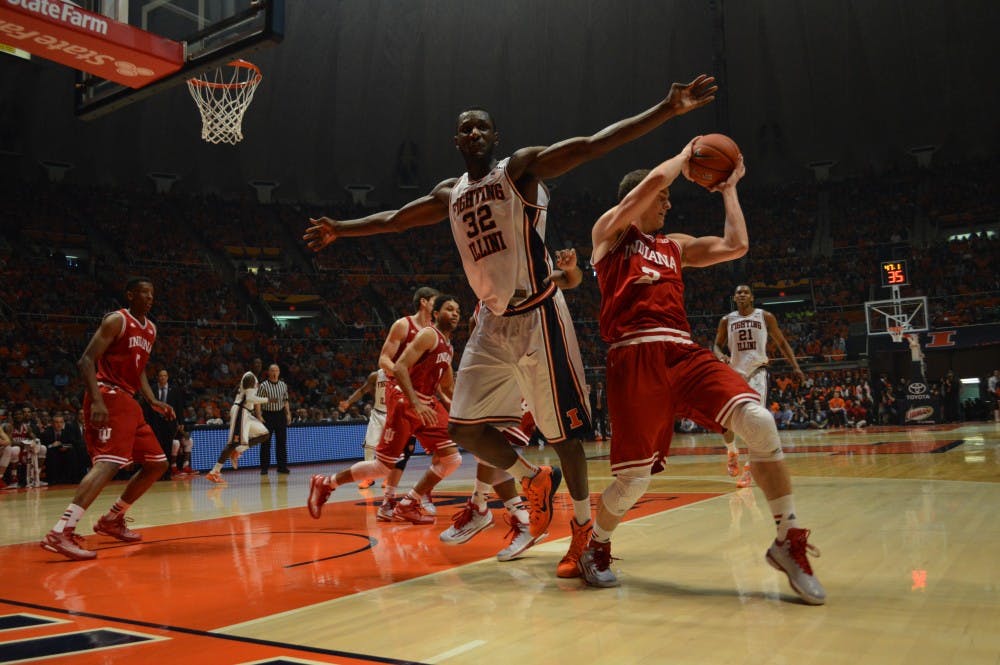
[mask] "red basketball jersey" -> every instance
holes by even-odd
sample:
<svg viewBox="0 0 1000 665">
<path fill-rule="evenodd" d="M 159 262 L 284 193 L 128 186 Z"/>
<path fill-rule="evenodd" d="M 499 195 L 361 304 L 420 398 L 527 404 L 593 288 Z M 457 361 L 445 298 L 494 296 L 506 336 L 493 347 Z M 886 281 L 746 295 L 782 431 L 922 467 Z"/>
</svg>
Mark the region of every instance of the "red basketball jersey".
<svg viewBox="0 0 1000 665">
<path fill-rule="evenodd" d="M 405 350 L 420 331 L 422 329 L 410 315 L 405 317 L 408 326 L 406 336 L 397 349 L 392 358 L 392 362 L 395 363 L 402 355 Z"/>
<path fill-rule="evenodd" d="M 600 315 L 600 333 L 605 342 L 614 343 L 640 332 L 669 329 L 691 333 L 684 306 L 684 285 L 681 274 L 681 254 L 679 244 L 665 236 L 650 236 L 631 224 L 614 247 L 594 266 L 602 296 L 602 305 Z"/>
<path fill-rule="evenodd" d="M 142 375 L 148 360 L 156 335 L 156 328 L 152 321 L 147 318 L 145 323 L 141 323 L 126 309 L 117 310 L 123 317 L 122 329 L 97 362 L 97 377 L 98 381 L 112 384 L 130 393 L 138 392 Z"/>
<path fill-rule="evenodd" d="M 453 354 L 453 348 L 449 341 L 443 336 L 441 332 L 433 328 L 438 338 L 437 344 L 422 355 L 409 370 L 411 380 L 414 390 L 423 398 L 430 399 L 434 395 L 442 377 L 451 365 Z"/>
</svg>

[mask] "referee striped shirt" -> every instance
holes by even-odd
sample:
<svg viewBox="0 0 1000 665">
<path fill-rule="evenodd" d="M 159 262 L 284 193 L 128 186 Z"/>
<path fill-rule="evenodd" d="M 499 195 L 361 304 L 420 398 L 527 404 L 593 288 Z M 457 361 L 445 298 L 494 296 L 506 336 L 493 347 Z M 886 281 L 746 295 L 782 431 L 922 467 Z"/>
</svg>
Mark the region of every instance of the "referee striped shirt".
<svg viewBox="0 0 1000 665">
<path fill-rule="evenodd" d="M 289 401 L 288 396 L 288 389 L 286 383 L 280 379 L 276 382 L 271 382 L 268 378 L 258 384 L 257 395 L 268 398 L 269 402 L 261 405 L 262 411 L 271 412 L 283 411 L 285 403 Z"/>
</svg>

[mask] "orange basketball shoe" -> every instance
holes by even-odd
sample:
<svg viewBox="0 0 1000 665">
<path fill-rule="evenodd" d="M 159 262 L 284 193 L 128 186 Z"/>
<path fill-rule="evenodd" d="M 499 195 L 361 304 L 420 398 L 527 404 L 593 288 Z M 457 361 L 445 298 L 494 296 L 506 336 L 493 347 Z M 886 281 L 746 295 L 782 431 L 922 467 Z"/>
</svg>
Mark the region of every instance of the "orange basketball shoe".
<svg viewBox="0 0 1000 665">
<path fill-rule="evenodd" d="M 584 525 L 578 525 L 574 517 L 570 522 L 572 534 L 571 544 L 567 553 L 560 561 L 557 566 L 557 577 L 564 578 L 573 578 L 580 577 L 581 573 L 578 563 L 582 554 L 588 543 L 592 532 L 593 520 L 588 520 Z"/>
<path fill-rule="evenodd" d="M 541 466 L 537 474 L 530 478 L 526 477 L 522 479 L 522 488 L 529 506 L 531 536 L 537 538 L 547 532 L 553 517 L 553 498 L 561 481 L 562 473 L 559 467 Z"/>
</svg>

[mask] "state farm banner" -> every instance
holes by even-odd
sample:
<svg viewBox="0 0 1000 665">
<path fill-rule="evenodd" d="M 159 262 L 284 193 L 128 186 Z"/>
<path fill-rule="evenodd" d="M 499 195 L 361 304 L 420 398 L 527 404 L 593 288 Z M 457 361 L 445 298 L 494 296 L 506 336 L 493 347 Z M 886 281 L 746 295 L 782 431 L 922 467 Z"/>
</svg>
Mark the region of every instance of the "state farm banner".
<svg viewBox="0 0 1000 665">
<path fill-rule="evenodd" d="M 139 88 L 179 70 L 184 60 L 184 49 L 182 44 L 85 10 L 72 3 L 61 0 L 0 0 L 0 42 L 22 49 L 30 53 L 132 88 Z"/>
</svg>

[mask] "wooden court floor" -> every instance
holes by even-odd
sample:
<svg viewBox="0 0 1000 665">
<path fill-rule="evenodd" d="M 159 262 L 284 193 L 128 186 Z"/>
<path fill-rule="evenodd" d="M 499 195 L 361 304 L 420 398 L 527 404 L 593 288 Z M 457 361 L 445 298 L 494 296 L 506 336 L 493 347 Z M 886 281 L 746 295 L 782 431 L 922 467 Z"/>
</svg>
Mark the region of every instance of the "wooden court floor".
<svg viewBox="0 0 1000 665">
<path fill-rule="evenodd" d="M 670 464 L 614 535 L 613 551 L 621 588 L 596 589 L 555 577 L 555 566 L 568 545 L 570 506 L 564 492 L 549 537 L 518 560 L 500 564 L 493 555 L 506 544 L 501 510 L 494 510 L 498 524 L 462 546 L 445 546 L 437 539 L 472 487 L 473 461 L 467 454 L 461 469 L 439 487 L 437 523 L 429 528 L 375 521 L 380 491 L 339 488 L 317 522 L 304 509 L 310 474 L 340 467 L 294 467 L 291 476 L 261 476 L 253 469 L 226 472 L 228 486 L 215 486 L 202 478 L 159 482 L 130 512 L 145 541 L 129 545 L 92 533 L 92 524 L 117 496 L 122 485 L 109 486 L 84 518 L 79 531 L 100 554 L 96 561 L 72 562 L 38 548 L 38 542 L 73 496 L 71 486 L 0 493 L 0 663 L 441 663 L 450 665 L 508 663 L 959 664 L 1000 663 L 1000 424 L 978 424 L 782 434 L 801 518 L 823 555 L 812 562 L 830 597 L 825 607 L 804 606 L 762 558 L 774 531 L 766 503 L 758 489 L 737 490 L 725 473 L 721 439 L 713 435 L 677 435 Z M 587 443 L 593 498 L 610 482 L 606 442 Z M 415 458 L 403 481 L 408 486 L 426 467 L 426 458 Z M 557 461 L 548 448 L 528 452 L 536 461 Z"/>
</svg>

